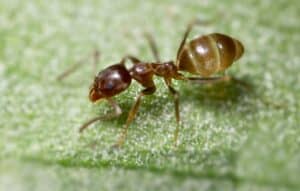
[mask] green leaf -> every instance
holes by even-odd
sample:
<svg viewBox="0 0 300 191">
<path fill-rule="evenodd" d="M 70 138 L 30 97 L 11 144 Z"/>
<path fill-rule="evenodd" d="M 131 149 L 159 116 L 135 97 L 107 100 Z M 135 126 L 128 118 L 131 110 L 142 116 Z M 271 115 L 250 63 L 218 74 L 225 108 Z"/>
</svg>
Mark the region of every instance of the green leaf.
<svg viewBox="0 0 300 191">
<path fill-rule="evenodd" d="M 126 0 L 118 2 L 106 1 L 59 1 L 43 2 L 34 0 L 27 2 L 6 1 L 0 3 L 0 125 L 0 190 L 27 190 L 201 190 L 300 190 L 300 166 L 299 130 L 300 70 L 299 1 L 285 1 L 281 0 L 274 2 L 253 0 L 239 1 L 230 0 L 225 2 L 215 1 L 132 1 Z M 210 86 L 174 81 L 174 88 L 180 91 L 180 112 L 183 126 L 179 135 L 179 145 L 175 150 L 172 146 L 173 136 L 176 126 L 173 101 L 161 78 L 154 79 L 157 86 L 156 94 L 144 98 L 137 116 L 131 125 L 125 145 L 119 150 L 110 149 L 118 137 L 134 99 L 142 87 L 134 82 L 129 89 L 115 98 L 123 109 L 123 113 L 118 119 L 98 122 L 82 134 L 78 134 L 78 128 L 87 120 L 95 116 L 112 112 L 107 103 L 91 104 L 86 97 L 95 72 L 92 68 L 91 59 L 87 60 L 86 65 L 62 82 L 56 81 L 58 75 L 97 48 L 101 53 L 101 63 L 96 67 L 98 71 L 119 61 L 125 54 L 132 54 L 146 61 L 153 61 L 147 42 L 143 37 L 143 31 L 150 31 L 157 42 L 161 56 L 165 61 L 174 59 L 181 39 L 188 22 L 194 18 L 205 20 L 207 24 L 195 28 L 189 38 L 207 33 L 218 32 L 230 35 L 242 41 L 246 50 L 242 59 L 232 65 L 227 72 L 251 85 L 251 91 L 233 81 Z"/>
</svg>

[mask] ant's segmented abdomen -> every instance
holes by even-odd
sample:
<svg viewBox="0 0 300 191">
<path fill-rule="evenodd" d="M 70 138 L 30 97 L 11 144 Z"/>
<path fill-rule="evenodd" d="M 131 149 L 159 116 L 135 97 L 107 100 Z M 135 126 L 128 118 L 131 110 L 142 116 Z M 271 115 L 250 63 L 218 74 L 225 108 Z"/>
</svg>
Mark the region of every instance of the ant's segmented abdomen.
<svg viewBox="0 0 300 191">
<path fill-rule="evenodd" d="M 243 45 L 237 40 L 225 35 L 217 33 L 214 33 L 199 37 L 193 40 L 188 43 L 187 42 L 179 55 L 177 66 L 179 70 L 180 70 L 189 72 L 193 74 L 197 74 L 206 77 L 211 75 L 217 72 L 223 71 L 229 67 L 233 62 L 241 57 L 244 51 Z"/>
</svg>

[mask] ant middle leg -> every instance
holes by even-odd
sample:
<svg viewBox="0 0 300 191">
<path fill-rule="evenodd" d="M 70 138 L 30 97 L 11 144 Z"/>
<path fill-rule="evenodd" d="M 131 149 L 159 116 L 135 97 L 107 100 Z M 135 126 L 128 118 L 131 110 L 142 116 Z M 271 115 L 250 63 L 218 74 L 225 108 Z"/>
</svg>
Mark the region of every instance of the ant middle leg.
<svg viewBox="0 0 300 191">
<path fill-rule="evenodd" d="M 130 60 L 133 64 L 137 64 L 143 62 L 141 60 L 134 56 L 130 55 L 127 55 L 125 56 L 121 59 L 120 64 L 125 64 L 126 60 Z"/>
<path fill-rule="evenodd" d="M 156 88 L 154 85 L 153 87 L 149 87 L 141 91 L 131 109 L 128 115 L 125 126 L 123 128 L 119 138 L 118 139 L 116 143 L 116 144 L 113 145 L 113 147 L 121 147 L 124 143 L 126 139 L 128 131 L 129 126 L 130 124 L 133 120 L 134 119 L 137 112 L 139 108 L 141 100 L 142 97 L 146 95 L 150 95 L 154 93 L 156 89 Z"/>
<path fill-rule="evenodd" d="M 177 145 L 178 138 L 180 125 L 181 119 L 180 119 L 179 102 L 179 95 L 178 91 L 175 90 L 171 85 L 171 81 L 167 79 L 165 79 L 165 83 L 166 83 L 170 92 L 174 99 L 175 112 L 177 127 L 176 125 L 176 129 L 174 133 L 174 147 L 178 146 Z"/>
<path fill-rule="evenodd" d="M 93 71 L 96 71 L 96 67 L 99 61 L 100 56 L 100 52 L 98 50 L 94 50 L 93 52 L 82 59 L 78 61 L 77 62 L 76 64 L 72 66 L 68 69 L 66 70 L 57 77 L 56 80 L 60 81 L 67 77 L 68 76 L 72 73 L 74 72 L 86 62 L 86 60 L 87 60 L 91 57 L 93 57 Z"/>
<path fill-rule="evenodd" d="M 79 131 L 80 133 L 88 127 L 93 123 L 100 120 L 108 120 L 119 116 L 120 114 L 121 116 L 122 111 L 118 104 L 112 99 L 110 98 L 106 98 L 107 100 L 114 110 L 114 113 L 109 114 L 102 116 L 95 117 L 84 123 L 79 129 Z"/>
<path fill-rule="evenodd" d="M 159 63 L 160 63 L 161 60 L 160 57 L 157 46 L 157 44 L 154 39 L 152 35 L 148 32 L 145 32 L 144 35 L 148 42 L 151 49 L 151 50 L 156 62 Z"/>
<path fill-rule="evenodd" d="M 174 133 L 174 144 L 175 148 L 177 146 L 177 142 L 179 133 L 180 123 L 181 122 L 179 108 L 179 94 L 172 86 L 168 86 L 169 90 L 173 96 L 174 98 L 175 111 L 176 121 L 177 124 L 176 129 Z"/>
</svg>

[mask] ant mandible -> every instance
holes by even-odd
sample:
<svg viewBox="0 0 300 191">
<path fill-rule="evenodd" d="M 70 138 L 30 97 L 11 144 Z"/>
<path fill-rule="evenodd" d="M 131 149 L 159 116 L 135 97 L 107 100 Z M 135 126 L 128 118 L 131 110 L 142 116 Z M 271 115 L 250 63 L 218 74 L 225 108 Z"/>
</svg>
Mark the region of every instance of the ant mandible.
<svg viewBox="0 0 300 191">
<path fill-rule="evenodd" d="M 125 141 L 130 123 L 132 122 L 139 108 L 143 96 L 155 93 L 156 89 L 153 79 L 154 75 L 163 78 L 165 83 L 174 99 L 175 111 L 177 126 L 174 135 L 174 145 L 176 146 L 178 137 L 180 122 L 181 122 L 179 108 L 179 94 L 172 86 L 172 80 L 184 80 L 195 81 L 199 83 L 212 83 L 234 79 L 226 75 L 218 76 L 211 76 L 215 73 L 223 72 L 242 56 L 244 49 L 241 42 L 224 34 L 214 33 L 197 37 L 186 43 L 187 38 L 195 24 L 197 24 L 197 20 L 193 20 L 188 26 L 184 34 L 183 38 L 177 51 L 177 56 L 175 61 L 161 62 L 156 45 L 152 37 L 148 33 L 146 36 L 149 42 L 152 51 L 155 58 L 155 62 L 145 62 L 135 57 L 130 55 L 123 57 L 119 63 L 109 66 L 97 74 L 89 92 L 89 97 L 90 101 L 95 102 L 101 99 L 107 100 L 114 110 L 114 113 L 93 118 L 82 125 L 79 130 L 81 132 L 94 122 L 101 120 L 107 120 L 119 116 L 122 112 L 121 108 L 112 98 L 127 89 L 131 83 L 132 79 L 141 84 L 144 88 L 138 95 L 129 112 L 126 122 L 118 139 L 114 146 L 119 147 L 123 145 Z M 60 75 L 58 79 L 62 79 L 77 67 L 78 65 L 72 69 Z M 197 77 L 186 77 L 178 71 L 189 72 Z M 130 60 L 134 65 L 128 70 L 125 66 L 126 60 Z M 99 58 L 99 53 L 95 51 L 95 60 Z"/>
</svg>

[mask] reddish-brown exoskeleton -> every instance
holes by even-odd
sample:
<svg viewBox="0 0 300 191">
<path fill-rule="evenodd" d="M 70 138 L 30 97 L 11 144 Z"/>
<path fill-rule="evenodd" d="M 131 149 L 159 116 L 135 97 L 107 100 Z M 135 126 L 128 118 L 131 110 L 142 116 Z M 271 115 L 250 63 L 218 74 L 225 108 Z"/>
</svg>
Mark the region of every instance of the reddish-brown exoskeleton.
<svg viewBox="0 0 300 191">
<path fill-rule="evenodd" d="M 112 98 L 127 89 L 130 85 L 133 79 L 142 85 L 145 89 L 141 90 L 129 112 L 125 125 L 118 140 L 114 146 L 120 147 L 125 141 L 130 123 L 132 122 L 139 108 L 143 96 L 152 94 L 157 90 L 153 80 L 153 76 L 158 76 L 163 78 L 165 83 L 174 99 L 177 127 L 174 134 L 174 143 L 176 146 L 178 135 L 180 122 L 179 103 L 179 94 L 172 86 L 172 80 L 187 80 L 196 81 L 202 83 L 210 83 L 222 81 L 231 79 L 225 75 L 217 77 L 211 75 L 224 71 L 235 61 L 241 57 L 244 51 L 243 45 L 239 41 L 224 34 L 214 33 L 198 37 L 186 43 L 187 38 L 192 28 L 197 23 L 194 21 L 189 24 L 177 52 L 177 57 L 175 61 L 160 62 L 158 53 L 155 42 L 150 35 L 146 36 L 149 41 L 151 49 L 156 60 L 155 62 L 145 62 L 133 56 L 125 56 L 119 63 L 110 66 L 99 72 L 95 78 L 89 93 L 89 99 L 93 102 L 103 99 L 107 100 L 114 109 L 114 113 L 103 116 L 96 117 L 88 121 L 80 127 L 80 133 L 91 124 L 99 120 L 106 120 L 120 115 L 122 111 L 116 102 Z M 184 71 L 195 75 L 197 77 L 186 77 L 178 71 Z M 132 68 L 126 68 L 125 64 L 126 60 L 130 60 L 133 64 Z M 67 74 L 63 74 L 60 79 Z M 95 56 L 98 57 L 98 52 Z"/>
</svg>

